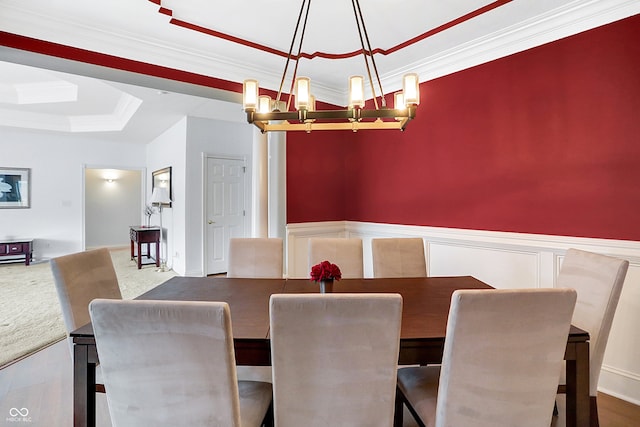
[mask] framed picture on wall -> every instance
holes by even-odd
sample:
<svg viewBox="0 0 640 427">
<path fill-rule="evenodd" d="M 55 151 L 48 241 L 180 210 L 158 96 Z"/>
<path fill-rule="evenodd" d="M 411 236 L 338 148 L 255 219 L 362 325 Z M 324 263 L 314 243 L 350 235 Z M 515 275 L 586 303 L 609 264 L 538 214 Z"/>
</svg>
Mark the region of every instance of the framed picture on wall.
<svg viewBox="0 0 640 427">
<path fill-rule="evenodd" d="M 0 208 L 30 208 L 30 169 L 26 168 L 10 168 L 0 167 Z"/>
<path fill-rule="evenodd" d="M 166 167 L 152 172 L 152 191 L 157 187 L 162 187 L 166 188 L 170 199 L 173 200 L 172 183 L 172 167 Z M 165 207 L 170 207 L 172 206 L 171 202 L 162 204 Z"/>
</svg>

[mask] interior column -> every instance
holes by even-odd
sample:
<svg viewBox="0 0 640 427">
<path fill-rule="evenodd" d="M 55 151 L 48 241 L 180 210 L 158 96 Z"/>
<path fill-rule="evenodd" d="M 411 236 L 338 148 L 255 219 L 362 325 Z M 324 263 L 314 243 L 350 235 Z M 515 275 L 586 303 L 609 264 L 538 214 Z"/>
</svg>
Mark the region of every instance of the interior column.
<svg viewBox="0 0 640 427">
<path fill-rule="evenodd" d="M 268 154 L 268 139 L 267 134 L 263 134 L 256 128 L 253 133 L 252 166 L 253 171 L 252 175 L 253 179 L 252 186 L 252 224 L 251 237 L 268 237 Z"/>
<path fill-rule="evenodd" d="M 268 167 L 268 231 L 269 237 L 278 237 L 286 239 L 286 136 L 286 132 L 270 132 L 268 140 L 268 154 L 269 158 Z"/>
</svg>

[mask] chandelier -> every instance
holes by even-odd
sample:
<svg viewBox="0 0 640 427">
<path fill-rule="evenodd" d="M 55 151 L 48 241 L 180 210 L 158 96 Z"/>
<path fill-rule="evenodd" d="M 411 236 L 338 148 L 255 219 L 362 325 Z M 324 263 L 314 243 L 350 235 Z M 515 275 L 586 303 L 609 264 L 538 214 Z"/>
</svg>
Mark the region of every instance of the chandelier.
<svg viewBox="0 0 640 427">
<path fill-rule="evenodd" d="M 258 80 L 248 79 L 243 82 L 243 107 L 247 115 L 247 120 L 259 128 L 263 133 L 273 131 L 351 130 L 355 132 L 361 129 L 395 129 L 404 130 L 408 122 L 415 117 L 417 107 L 419 103 L 419 86 L 418 75 L 414 73 L 403 75 L 403 90 L 394 94 L 394 108 L 387 108 L 385 98 L 374 57 L 358 0 L 352 0 L 352 4 L 369 83 L 371 88 L 375 109 L 365 109 L 364 76 L 357 75 L 349 77 L 349 103 L 347 109 L 337 110 L 316 110 L 315 98 L 311 92 L 311 80 L 306 77 L 297 77 L 298 63 L 302 49 L 311 0 L 302 0 L 302 3 L 276 98 L 259 94 Z M 289 63 L 293 60 L 295 64 L 288 99 L 285 103 L 281 98 Z M 292 54 L 303 14 L 304 17 L 296 56 Z M 379 105 L 371 70 L 372 68 L 380 93 L 381 100 Z M 292 94 L 295 98 L 295 111 L 290 111 Z"/>
</svg>

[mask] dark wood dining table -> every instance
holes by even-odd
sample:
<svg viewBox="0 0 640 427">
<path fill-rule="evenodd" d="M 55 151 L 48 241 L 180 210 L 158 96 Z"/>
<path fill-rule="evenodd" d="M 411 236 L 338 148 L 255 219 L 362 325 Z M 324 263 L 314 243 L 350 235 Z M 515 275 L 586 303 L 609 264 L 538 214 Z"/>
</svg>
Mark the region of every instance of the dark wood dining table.
<svg viewBox="0 0 640 427">
<path fill-rule="evenodd" d="M 283 293 L 318 293 L 319 285 L 306 279 L 252 279 L 217 277 L 174 277 L 136 298 L 146 300 L 226 301 L 230 307 L 237 365 L 270 366 L 269 315 L 269 299 L 272 294 Z M 400 365 L 441 363 L 451 294 L 458 289 L 493 289 L 492 287 L 470 276 L 455 277 L 344 279 L 335 283 L 333 292 L 358 293 L 400 293 L 403 298 L 403 309 L 399 361 Z M 568 337 L 565 355 L 566 365 L 566 387 L 567 427 L 585 427 L 589 425 L 589 333 L 572 326 Z M 74 426 L 95 426 L 95 370 L 98 358 L 92 326 L 88 324 L 71 333 L 74 344 L 74 378 L 73 383 Z"/>
</svg>

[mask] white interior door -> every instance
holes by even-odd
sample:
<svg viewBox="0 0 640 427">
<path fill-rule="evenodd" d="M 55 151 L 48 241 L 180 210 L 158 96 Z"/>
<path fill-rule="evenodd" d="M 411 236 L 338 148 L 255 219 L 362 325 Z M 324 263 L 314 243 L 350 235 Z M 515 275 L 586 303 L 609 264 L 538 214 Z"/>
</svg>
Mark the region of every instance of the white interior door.
<svg viewBox="0 0 640 427">
<path fill-rule="evenodd" d="M 206 193 L 206 213 L 205 217 L 206 243 L 205 258 L 206 274 L 214 274 L 226 272 L 229 239 L 233 237 L 244 237 L 246 232 L 245 221 L 245 175 L 246 169 L 245 160 L 207 157 L 206 163 L 207 178 Z"/>
</svg>

